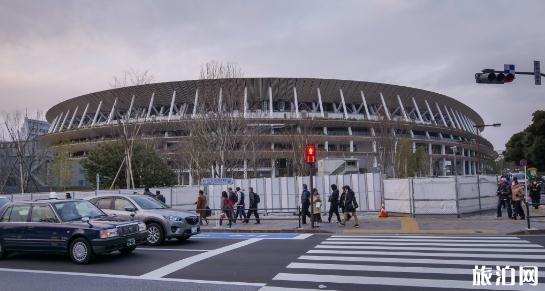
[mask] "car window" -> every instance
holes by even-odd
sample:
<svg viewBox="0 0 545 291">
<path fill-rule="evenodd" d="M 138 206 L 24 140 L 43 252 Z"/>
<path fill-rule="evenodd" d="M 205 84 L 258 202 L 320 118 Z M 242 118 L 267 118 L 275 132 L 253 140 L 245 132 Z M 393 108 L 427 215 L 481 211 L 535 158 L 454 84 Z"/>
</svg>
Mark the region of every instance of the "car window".
<svg viewBox="0 0 545 291">
<path fill-rule="evenodd" d="M 10 200 L 6 198 L 0 198 L 0 208 L 9 202 Z"/>
<path fill-rule="evenodd" d="M 158 200 L 148 196 L 143 195 L 141 196 L 132 196 L 132 199 L 143 209 L 161 209 L 168 208 L 168 206 Z"/>
<path fill-rule="evenodd" d="M 55 203 L 54 206 L 58 214 L 63 221 L 68 221 L 79 220 L 84 217 L 94 218 L 107 215 L 88 201 L 70 201 L 68 202 L 63 202 Z"/>
<path fill-rule="evenodd" d="M 31 218 L 31 222 L 57 222 L 56 216 L 49 206 L 50 205 L 34 205 L 32 208 Z"/>
<path fill-rule="evenodd" d="M 106 198 L 101 198 L 95 203 L 94 203 L 98 208 L 103 209 L 111 209 L 111 205 L 112 199 L 111 197 L 104 197 Z"/>
<path fill-rule="evenodd" d="M 30 205 L 14 205 L 11 212 L 9 221 L 12 222 L 26 222 L 27 220 L 30 209 Z"/>
<path fill-rule="evenodd" d="M 12 207 L 8 207 L 2 216 L 2 219 L 1 217 L 0 221 L 5 222 L 9 221 L 10 214 L 12 209 Z"/>
<path fill-rule="evenodd" d="M 114 204 L 114 209 L 124 211 L 126 207 L 135 208 L 133 204 L 128 200 L 127 199 L 118 197 L 118 198 L 115 199 Z"/>
</svg>

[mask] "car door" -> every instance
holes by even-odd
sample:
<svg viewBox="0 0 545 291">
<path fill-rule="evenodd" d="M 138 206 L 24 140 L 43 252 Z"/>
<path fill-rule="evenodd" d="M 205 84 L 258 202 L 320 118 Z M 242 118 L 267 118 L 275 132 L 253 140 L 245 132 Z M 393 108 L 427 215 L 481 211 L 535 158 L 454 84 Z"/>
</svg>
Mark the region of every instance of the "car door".
<svg viewBox="0 0 545 291">
<path fill-rule="evenodd" d="M 124 197 L 116 196 L 114 202 L 114 206 L 112 211 L 117 217 L 129 220 L 131 219 L 131 213 L 133 213 L 133 211 L 128 211 L 125 209 L 129 208 L 136 209 L 136 206 L 130 201 L 126 198 Z"/>
<path fill-rule="evenodd" d="M 6 250 L 25 250 L 28 244 L 25 237 L 25 233 L 28 222 L 27 223 L 30 211 L 30 204 L 17 204 L 8 208 L 2 217 L 2 238 L 4 242 L 4 246 Z"/>
<path fill-rule="evenodd" d="M 67 243 L 62 238 L 64 230 L 58 218 L 49 204 L 34 204 L 31 210 L 30 221 L 26 229 L 26 237 L 28 241 L 28 248 L 33 251 L 48 252 L 56 252 L 61 251 L 64 243 Z"/>
</svg>

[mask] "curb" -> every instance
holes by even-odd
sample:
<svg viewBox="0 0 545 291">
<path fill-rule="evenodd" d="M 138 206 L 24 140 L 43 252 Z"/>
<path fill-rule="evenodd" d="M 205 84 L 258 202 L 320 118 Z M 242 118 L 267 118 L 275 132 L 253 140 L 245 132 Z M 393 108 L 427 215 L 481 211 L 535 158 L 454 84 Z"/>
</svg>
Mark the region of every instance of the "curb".
<svg viewBox="0 0 545 291">
<path fill-rule="evenodd" d="M 232 229 L 228 228 L 210 229 L 204 229 L 200 228 L 202 233 L 236 233 L 301 233 L 324 234 L 333 234 L 333 232 L 325 231 L 326 230 L 312 229 Z"/>
<path fill-rule="evenodd" d="M 545 234 L 545 229 L 528 229 L 526 230 L 509 233 L 507 234 L 510 235 L 522 235 L 539 234 Z"/>
</svg>

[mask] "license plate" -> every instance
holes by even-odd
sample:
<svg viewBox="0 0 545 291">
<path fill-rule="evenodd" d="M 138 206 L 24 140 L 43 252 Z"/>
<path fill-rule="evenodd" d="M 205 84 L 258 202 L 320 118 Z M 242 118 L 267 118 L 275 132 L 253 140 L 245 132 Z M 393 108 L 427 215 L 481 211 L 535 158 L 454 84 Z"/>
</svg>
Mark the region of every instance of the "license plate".
<svg viewBox="0 0 545 291">
<path fill-rule="evenodd" d="M 128 246 L 132 246 L 136 245 L 136 241 L 135 238 L 129 238 L 127 241 L 126 245 Z"/>
<path fill-rule="evenodd" d="M 198 227 L 192 227 L 191 230 L 192 233 L 197 233 L 198 231 Z"/>
</svg>

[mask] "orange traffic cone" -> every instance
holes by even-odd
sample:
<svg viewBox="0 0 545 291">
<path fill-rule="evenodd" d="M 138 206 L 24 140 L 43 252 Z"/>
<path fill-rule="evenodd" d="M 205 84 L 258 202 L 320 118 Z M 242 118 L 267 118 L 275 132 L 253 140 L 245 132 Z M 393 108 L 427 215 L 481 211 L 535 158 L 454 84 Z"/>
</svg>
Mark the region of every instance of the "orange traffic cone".
<svg viewBox="0 0 545 291">
<path fill-rule="evenodd" d="M 380 214 L 379 212 L 379 217 L 383 218 L 388 217 L 388 213 L 385 209 L 385 205 L 384 200 L 382 200 Z"/>
</svg>

